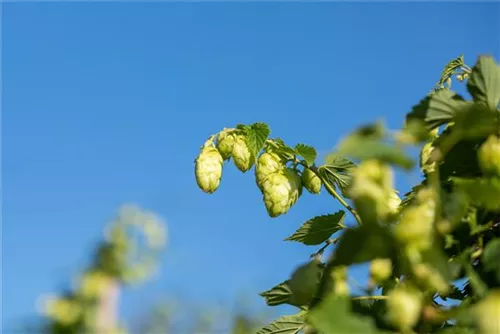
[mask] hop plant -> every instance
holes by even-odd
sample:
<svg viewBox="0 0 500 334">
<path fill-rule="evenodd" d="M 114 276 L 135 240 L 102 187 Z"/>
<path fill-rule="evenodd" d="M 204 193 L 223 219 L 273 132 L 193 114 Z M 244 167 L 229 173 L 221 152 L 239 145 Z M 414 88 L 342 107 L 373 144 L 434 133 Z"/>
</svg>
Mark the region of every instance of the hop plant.
<svg viewBox="0 0 500 334">
<path fill-rule="evenodd" d="M 278 173 L 284 170 L 285 166 L 283 165 L 282 160 L 276 153 L 268 152 L 263 152 L 259 157 L 256 164 L 255 171 L 256 182 L 258 186 L 262 191 L 263 187 L 263 183 L 270 174 L 274 173 Z"/>
<path fill-rule="evenodd" d="M 301 180 L 296 171 L 290 168 L 287 168 L 282 172 L 271 173 L 264 181 L 262 185 L 263 189 L 263 197 L 268 214 L 273 218 L 285 213 L 294 205 L 301 194 L 302 188 Z"/>
<path fill-rule="evenodd" d="M 216 191 L 219 186 L 222 174 L 223 163 L 223 159 L 221 155 L 211 142 L 207 142 L 202 149 L 200 154 L 196 160 L 195 165 L 195 174 L 197 183 L 200 189 L 207 193 L 212 193 Z"/>
<path fill-rule="evenodd" d="M 422 308 L 422 297 L 419 291 L 413 288 L 402 286 L 398 286 L 388 294 L 387 306 L 388 310 L 388 317 L 392 324 L 402 331 L 407 333 L 418 322 Z"/>
<path fill-rule="evenodd" d="M 229 159 L 232 155 L 232 153 L 236 137 L 234 129 L 225 129 L 219 133 L 217 143 L 217 148 L 224 160 L 225 160 Z"/>
<path fill-rule="evenodd" d="M 479 165 L 482 171 L 487 175 L 500 176 L 500 138 L 494 135 L 490 135 L 487 139 L 481 146 L 478 151 L 478 157 Z"/>
<path fill-rule="evenodd" d="M 233 159 L 236 166 L 240 171 L 245 172 L 249 170 L 253 166 L 254 162 L 254 157 L 249 150 L 246 142 L 243 136 L 240 135 L 235 137 L 232 152 Z"/>
<path fill-rule="evenodd" d="M 308 168 L 304 168 L 301 178 L 302 178 L 302 182 L 305 188 L 312 194 L 319 194 L 321 190 L 322 182 L 320 178 L 310 169 Z"/>
<path fill-rule="evenodd" d="M 475 306 L 474 312 L 476 323 L 479 333 L 483 334 L 496 333 L 500 333 L 500 289 L 497 288 L 492 290 L 486 297 Z"/>
<path fill-rule="evenodd" d="M 299 305 L 305 305 L 309 303 L 315 295 L 319 282 L 321 275 L 322 268 L 320 266 L 320 262 L 315 259 L 314 260 L 300 266 L 293 273 L 289 282 L 289 287 L 294 297 L 294 301 Z"/>
<path fill-rule="evenodd" d="M 370 276 L 375 282 L 380 283 L 384 281 L 389 278 L 392 273 L 392 261 L 389 259 L 384 258 L 384 259 L 379 258 L 372 260 L 370 267 Z"/>
<path fill-rule="evenodd" d="M 436 167 L 436 163 L 432 161 L 433 162 L 429 161 L 430 158 L 434 149 L 433 142 L 432 141 L 425 143 L 421 150 L 420 155 L 420 166 L 423 173 L 428 174 L 434 172 Z"/>
</svg>

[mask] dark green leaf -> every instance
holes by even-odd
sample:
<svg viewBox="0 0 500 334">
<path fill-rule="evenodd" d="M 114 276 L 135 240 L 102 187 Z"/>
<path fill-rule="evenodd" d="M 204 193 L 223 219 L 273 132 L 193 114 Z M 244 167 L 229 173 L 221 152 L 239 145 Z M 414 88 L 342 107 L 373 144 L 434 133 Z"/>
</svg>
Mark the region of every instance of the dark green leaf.
<svg viewBox="0 0 500 334">
<path fill-rule="evenodd" d="M 460 131 L 461 138 L 466 139 L 473 139 L 485 137 L 498 129 L 498 123 L 500 114 L 496 111 L 492 111 L 483 104 L 477 103 L 473 103 L 462 106 L 464 107 L 457 110 L 454 120 L 455 122 L 454 131 Z"/>
<path fill-rule="evenodd" d="M 339 211 L 334 214 L 319 216 L 313 218 L 304 223 L 294 234 L 286 238 L 285 241 L 296 241 L 304 243 L 306 245 L 317 245 L 322 243 L 329 239 L 331 235 L 342 229 L 345 213 L 344 211 Z"/>
<path fill-rule="evenodd" d="M 491 56 L 480 56 L 476 64 L 473 68 L 470 78 L 467 83 L 467 88 L 469 92 L 473 97 L 474 101 L 482 103 L 488 106 L 490 110 L 497 110 L 500 100 L 500 66 L 496 64 Z"/>
<path fill-rule="evenodd" d="M 466 101 L 459 95 L 452 91 L 447 89 L 443 89 L 423 99 L 415 106 L 412 109 L 407 115 L 407 122 L 416 121 L 424 121 L 430 129 L 432 129 L 452 121 L 457 110 L 470 103 Z"/>
<path fill-rule="evenodd" d="M 283 304 L 290 304 L 291 300 L 291 291 L 288 285 L 289 281 L 285 281 L 272 288 L 271 289 L 261 293 L 260 294 L 261 297 L 265 298 L 266 304 L 269 306 L 275 306 Z"/>
<path fill-rule="evenodd" d="M 469 179 L 452 177 L 451 180 L 457 187 L 459 189 L 465 193 L 473 203 L 492 211 L 500 211 L 500 179 L 496 178 L 479 178 Z"/>
<path fill-rule="evenodd" d="M 414 161 L 408 157 L 402 148 L 389 143 L 387 143 L 381 140 L 355 134 L 349 136 L 339 144 L 338 152 L 340 155 L 349 156 L 355 159 L 363 160 L 372 159 L 377 159 L 381 161 L 396 165 L 406 169 L 411 169 L 414 165 Z"/>
<path fill-rule="evenodd" d="M 313 165 L 317 155 L 316 151 L 314 147 L 302 144 L 297 144 L 295 148 L 295 150 L 299 155 L 303 157 L 306 162 L 309 166 Z"/>
<path fill-rule="evenodd" d="M 302 312 L 297 314 L 289 316 L 283 316 L 278 319 L 272 323 L 261 329 L 256 334 L 298 334 L 305 326 L 305 314 Z"/>
<path fill-rule="evenodd" d="M 497 281 L 500 282 L 500 239 L 495 239 L 488 243 L 484 250 L 484 252 L 482 255 L 482 260 L 485 270 L 489 272 L 495 272 Z"/>
<path fill-rule="evenodd" d="M 348 334 L 346 333 L 360 334 L 379 333 L 380 331 L 376 327 L 373 319 L 355 314 L 351 312 L 351 304 L 349 299 L 336 296 L 331 294 L 317 306 L 310 310 L 307 319 L 316 329 L 325 334 Z"/>
<path fill-rule="evenodd" d="M 246 140 L 249 150 L 255 157 L 264 146 L 267 139 L 270 133 L 270 130 L 267 124 L 263 123 L 253 123 L 245 128 L 246 136 Z"/>
<path fill-rule="evenodd" d="M 392 258 L 395 253 L 393 249 L 394 240 L 388 231 L 378 226 L 368 226 L 364 225 L 364 226 L 346 230 L 342 236 L 335 251 L 333 259 L 333 264 L 337 266 L 340 265 L 348 265 L 365 262 L 378 258 Z"/>
</svg>

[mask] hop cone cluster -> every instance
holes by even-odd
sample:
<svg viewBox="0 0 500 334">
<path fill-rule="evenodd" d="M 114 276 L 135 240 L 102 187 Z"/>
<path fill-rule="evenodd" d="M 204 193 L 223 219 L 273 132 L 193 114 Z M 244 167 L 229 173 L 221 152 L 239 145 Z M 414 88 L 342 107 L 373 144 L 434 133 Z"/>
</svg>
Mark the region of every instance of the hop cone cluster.
<svg viewBox="0 0 500 334">
<path fill-rule="evenodd" d="M 211 144 L 206 144 L 203 148 L 195 163 L 195 170 L 196 180 L 198 185 L 204 192 L 209 193 L 213 193 L 219 187 L 220 181 L 222 174 L 223 160 L 222 156 L 216 148 Z"/>
<path fill-rule="evenodd" d="M 276 217 L 287 212 L 296 202 L 302 192 L 302 185 L 300 177 L 294 169 L 286 168 L 277 172 L 271 173 L 262 181 L 261 186 L 263 197 L 268 214 L 272 217 Z"/>
</svg>

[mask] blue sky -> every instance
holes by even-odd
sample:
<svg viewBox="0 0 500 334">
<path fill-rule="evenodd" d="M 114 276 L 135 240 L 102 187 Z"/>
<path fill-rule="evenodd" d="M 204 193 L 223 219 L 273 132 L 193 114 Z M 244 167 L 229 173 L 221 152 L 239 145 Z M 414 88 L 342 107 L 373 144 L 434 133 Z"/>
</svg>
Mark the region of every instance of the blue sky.
<svg viewBox="0 0 500 334">
<path fill-rule="evenodd" d="M 252 174 L 241 174 L 232 166 L 226 167 L 220 188 L 214 195 L 206 195 L 196 187 L 192 163 L 205 139 L 222 128 L 257 121 L 269 122 L 273 133 L 293 145 L 300 142 L 315 146 L 323 156 L 346 134 L 360 124 L 383 118 L 392 129 L 401 126 L 405 113 L 431 89 L 446 62 L 463 53 L 469 66 L 482 53 L 500 56 L 500 3 L 79 3 L 3 3 L 2 8 L 2 271 L 3 320 L 6 325 L 35 312 L 35 299 L 41 294 L 57 290 L 74 276 L 89 257 L 89 252 L 120 204 L 134 202 L 161 215 L 168 222 L 169 244 L 162 257 L 161 276 L 145 285 L 127 290 L 123 298 L 123 316 L 134 315 L 150 302 L 169 296 L 195 302 L 230 303 L 240 292 L 257 293 L 279 282 L 313 251 L 309 247 L 281 241 L 308 218 L 341 209 L 328 195 L 314 196 L 305 194 L 287 215 L 273 220 L 267 216 Z M 397 180 L 403 192 L 417 175 L 403 176 Z"/>
</svg>

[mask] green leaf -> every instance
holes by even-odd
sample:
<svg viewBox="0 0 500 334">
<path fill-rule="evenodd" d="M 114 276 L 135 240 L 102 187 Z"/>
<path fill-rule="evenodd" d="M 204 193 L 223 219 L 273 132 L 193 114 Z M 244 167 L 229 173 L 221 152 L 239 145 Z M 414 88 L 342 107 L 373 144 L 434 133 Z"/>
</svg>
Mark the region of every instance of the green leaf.
<svg viewBox="0 0 500 334">
<path fill-rule="evenodd" d="M 486 246 L 482 255 L 482 260 L 485 270 L 489 272 L 494 272 L 496 276 L 497 281 L 500 282 L 500 239 L 495 239 L 490 242 Z"/>
<path fill-rule="evenodd" d="M 377 226 L 369 226 L 363 225 L 363 226 L 351 229 L 347 229 L 340 239 L 332 260 L 334 265 L 348 265 L 365 262 L 378 258 L 392 258 L 396 253 L 393 247 L 395 243 L 390 233 L 386 230 Z"/>
<path fill-rule="evenodd" d="M 264 146 L 267 139 L 270 133 L 270 130 L 267 124 L 259 122 L 260 123 L 254 123 L 245 127 L 246 138 L 246 142 L 249 149 L 252 154 L 256 156 Z"/>
<path fill-rule="evenodd" d="M 256 334 L 297 334 L 306 326 L 305 319 L 305 313 L 302 312 L 297 314 L 289 316 L 283 316 L 278 319 L 265 327 L 259 330 Z"/>
<path fill-rule="evenodd" d="M 352 313 L 351 310 L 351 305 L 348 298 L 339 297 L 332 294 L 311 310 L 310 309 L 307 319 L 310 324 L 322 333 L 327 334 L 342 334 L 351 333 L 362 334 L 377 333 L 381 332 L 376 327 L 374 322 L 371 318 Z"/>
<path fill-rule="evenodd" d="M 306 162 L 309 166 L 313 165 L 317 155 L 316 151 L 314 147 L 302 144 L 297 144 L 295 148 L 295 150 L 299 155 L 303 157 Z"/>
<path fill-rule="evenodd" d="M 286 160 L 287 159 L 291 159 L 295 156 L 296 152 L 293 148 L 287 146 L 281 138 L 274 138 L 276 139 L 272 139 L 269 141 L 273 144 L 269 146 L 270 150 L 281 156 Z"/>
<path fill-rule="evenodd" d="M 385 142 L 381 139 L 373 138 L 373 136 L 365 136 L 358 134 L 352 134 L 343 140 L 338 147 L 338 154 L 345 156 L 349 156 L 355 159 L 363 160 L 372 159 L 377 159 L 381 161 L 396 165 L 406 169 L 411 169 L 414 165 L 414 161 L 410 158 L 409 158 L 401 147 Z"/>
<path fill-rule="evenodd" d="M 260 293 L 260 296 L 264 298 L 268 306 L 275 306 L 283 304 L 291 304 L 291 298 L 292 294 L 288 284 L 288 280 L 275 286 L 269 290 Z"/>
<path fill-rule="evenodd" d="M 467 89 L 472 96 L 474 101 L 486 104 L 491 110 L 497 110 L 500 100 L 500 66 L 496 64 L 491 56 L 480 56 L 471 73 L 470 78 L 467 83 Z"/>
<path fill-rule="evenodd" d="M 427 96 L 419 102 L 419 104 L 415 105 L 407 115 L 406 119 L 408 123 L 415 121 L 424 121 L 430 129 L 432 129 L 452 121 L 457 110 L 471 102 L 465 101 L 459 94 L 447 89 L 443 89 L 429 96 Z"/>
<path fill-rule="evenodd" d="M 286 238 L 285 241 L 294 241 L 301 242 L 306 245 L 318 245 L 329 239 L 331 235 L 343 228 L 343 223 L 345 215 L 344 211 L 340 210 L 334 214 L 319 216 L 313 218 L 304 223 L 294 234 Z"/>
<path fill-rule="evenodd" d="M 325 161 L 325 165 L 319 167 L 318 171 L 324 182 L 329 182 L 331 185 L 336 186 L 340 189 L 343 195 L 345 195 L 345 191 L 348 187 L 352 179 L 352 170 L 356 165 L 352 162 L 346 158 L 339 155 L 335 153 L 331 153 L 326 157 Z"/>
<path fill-rule="evenodd" d="M 450 179 L 457 187 L 459 189 L 465 193 L 473 203 L 486 209 L 493 211 L 500 211 L 500 178 L 479 178 L 469 179 L 453 177 Z"/>
<path fill-rule="evenodd" d="M 477 103 L 472 103 L 463 106 L 463 107 L 457 110 L 454 120 L 455 124 L 453 127 L 453 131 L 460 131 L 461 138 L 466 139 L 475 139 L 485 137 L 487 136 L 499 128 L 499 113 L 496 111 L 492 111 L 483 104 Z"/>
</svg>

